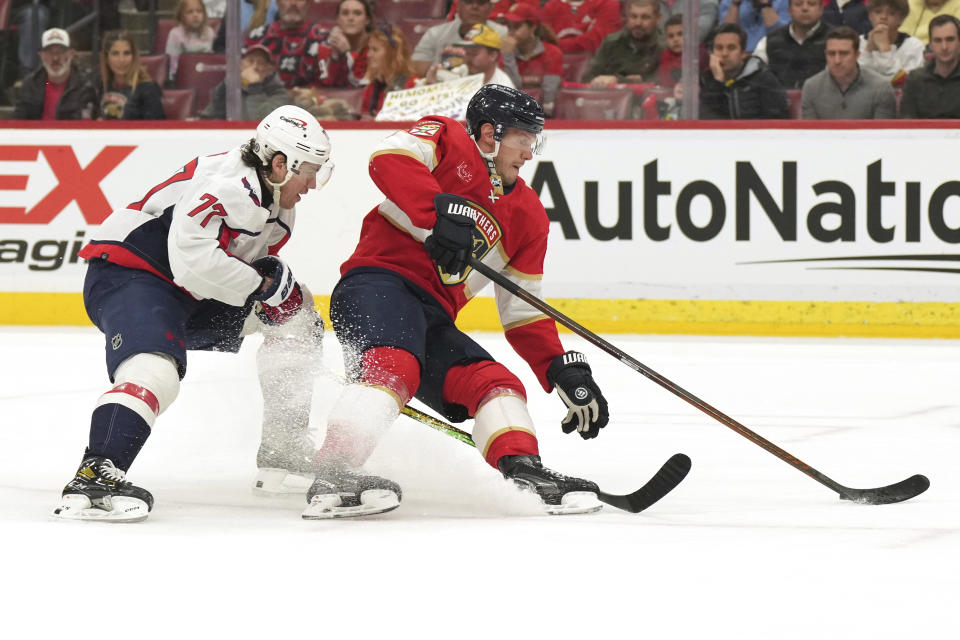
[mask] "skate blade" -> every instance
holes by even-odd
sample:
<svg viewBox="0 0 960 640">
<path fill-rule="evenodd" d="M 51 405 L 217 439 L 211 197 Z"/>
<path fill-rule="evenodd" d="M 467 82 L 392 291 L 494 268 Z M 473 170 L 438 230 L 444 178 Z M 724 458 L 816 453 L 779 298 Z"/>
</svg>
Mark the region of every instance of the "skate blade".
<svg viewBox="0 0 960 640">
<path fill-rule="evenodd" d="M 304 520 L 315 520 L 354 517 L 372 515 L 391 511 L 399 506 L 400 500 L 395 492 L 388 490 L 377 489 L 364 491 L 361 495 L 361 504 L 356 506 L 340 506 L 343 502 L 338 494 L 325 494 L 314 496 L 311 502 L 301 515 Z"/>
<path fill-rule="evenodd" d="M 544 509 L 547 514 L 554 515 L 570 515 L 594 513 L 601 510 L 603 505 L 599 501 L 595 493 L 591 492 L 571 492 L 564 495 L 561 500 L 561 504 L 557 505 L 544 504 Z"/>
<path fill-rule="evenodd" d="M 281 497 L 291 495 L 301 495 L 305 494 L 313 482 L 314 477 L 310 475 L 291 473 L 284 469 L 263 468 L 258 470 L 252 489 L 253 494 L 260 497 Z"/>
<path fill-rule="evenodd" d="M 82 521 L 97 521 L 115 523 L 128 523 L 144 521 L 147 517 L 149 512 L 148 506 L 144 501 L 134 497 L 114 496 L 111 501 L 113 509 L 109 510 L 94 507 L 89 498 L 81 494 L 66 494 L 62 499 L 60 504 L 51 515 L 55 519 Z"/>
</svg>

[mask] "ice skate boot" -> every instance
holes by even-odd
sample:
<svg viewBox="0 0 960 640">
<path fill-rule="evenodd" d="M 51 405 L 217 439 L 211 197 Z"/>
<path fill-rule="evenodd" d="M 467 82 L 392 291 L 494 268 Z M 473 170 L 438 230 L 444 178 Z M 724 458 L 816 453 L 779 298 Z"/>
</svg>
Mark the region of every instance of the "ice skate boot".
<svg viewBox="0 0 960 640">
<path fill-rule="evenodd" d="M 298 494 L 303 495 L 313 482 L 317 455 L 317 451 L 307 432 L 302 432 L 283 437 L 264 438 L 257 453 L 257 462 L 258 472 L 253 485 L 253 491 L 255 495 L 270 497 Z"/>
<path fill-rule="evenodd" d="M 319 469 L 315 480 L 307 492 L 308 507 L 301 516 L 308 520 L 351 517 L 377 514 L 393 510 L 399 506 L 402 494 L 400 486 L 391 480 L 351 470 L 343 466 L 324 466 Z"/>
<path fill-rule="evenodd" d="M 73 520 L 87 520 L 111 522 L 137 522 L 145 519 L 152 508 L 154 498 L 148 491 L 134 485 L 125 479 L 125 472 L 116 468 L 111 460 L 101 456 L 85 456 L 74 478 L 63 489 L 61 503 L 53 513 L 54 517 Z"/>
<path fill-rule="evenodd" d="M 499 458 L 498 467 L 505 477 L 524 489 L 535 492 L 544 504 L 546 513 L 555 515 L 589 513 L 600 510 L 602 506 L 597 497 L 599 489 L 594 482 L 579 478 L 566 476 L 543 466 L 539 455 L 515 455 Z"/>
</svg>

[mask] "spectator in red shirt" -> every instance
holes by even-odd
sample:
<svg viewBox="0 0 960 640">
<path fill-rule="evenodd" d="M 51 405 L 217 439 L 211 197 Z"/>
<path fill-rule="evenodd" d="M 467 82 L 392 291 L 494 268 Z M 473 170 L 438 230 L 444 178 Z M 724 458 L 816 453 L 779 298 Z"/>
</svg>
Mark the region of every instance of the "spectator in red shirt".
<svg viewBox="0 0 960 640">
<path fill-rule="evenodd" d="M 95 87 L 90 77 L 74 65 L 74 52 L 68 34 L 64 29 L 52 28 L 42 34 L 39 55 L 42 65 L 24 80 L 17 97 L 13 118 L 36 120 L 65 120 L 88 119 L 92 117 L 97 99 Z"/>
<path fill-rule="evenodd" d="M 522 88 L 543 88 L 542 105 L 546 115 L 551 117 L 556 96 L 561 84 L 563 68 L 562 52 L 556 44 L 556 38 L 550 29 L 541 23 L 537 9 L 529 3 L 518 2 L 498 17 L 498 21 L 507 25 L 508 35 L 503 41 L 503 53 L 506 60 L 513 56 L 517 66 Z"/>
<path fill-rule="evenodd" d="M 373 28 L 373 10 L 367 0 L 339 0 L 337 12 L 337 23 L 329 32 L 321 31 L 313 32 L 307 46 L 305 62 L 301 67 L 301 76 L 297 82 L 297 86 L 358 87 L 363 85 L 366 72 L 368 49 L 368 39 Z"/>
<path fill-rule="evenodd" d="M 288 88 L 295 86 L 301 74 L 301 67 L 310 62 L 304 59 L 308 39 L 318 39 L 320 32 L 327 33 L 318 26 L 306 23 L 308 0 L 278 0 L 278 17 L 276 21 L 260 27 L 250 32 L 244 43 L 244 48 L 248 49 L 257 44 L 262 44 L 270 51 L 277 63 L 278 76 Z"/>
<path fill-rule="evenodd" d="M 416 82 L 411 63 L 411 49 L 399 27 L 385 26 L 371 31 L 368 43 L 366 77 L 368 81 L 362 97 L 362 119 L 367 120 L 373 119 L 382 107 L 386 94 L 391 91 L 412 88 Z"/>
<path fill-rule="evenodd" d="M 683 14 L 674 14 L 665 22 L 664 29 L 666 47 L 661 56 L 657 73 L 658 86 L 670 88 L 674 86 L 680 81 L 682 70 L 683 24 Z"/>
<path fill-rule="evenodd" d="M 676 86 L 681 81 L 682 69 L 683 27 L 683 15 L 678 13 L 670 16 L 664 24 L 666 47 L 661 56 L 657 71 L 657 84 L 662 87 L 670 88 Z M 700 42 L 699 49 L 699 68 L 702 72 L 707 66 L 708 58 L 704 44 Z"/>
<path fill-rule="evenodd" d="M 619 30 L 623 25 L 620 2 L 614 0 L 548 0 L 541 10 L 540 17 L 543 22 L 552 28 L 557 35 L 559 48 L 566 53 L 583 52 L 596 53 L 606 36 Z"/>
</svg>

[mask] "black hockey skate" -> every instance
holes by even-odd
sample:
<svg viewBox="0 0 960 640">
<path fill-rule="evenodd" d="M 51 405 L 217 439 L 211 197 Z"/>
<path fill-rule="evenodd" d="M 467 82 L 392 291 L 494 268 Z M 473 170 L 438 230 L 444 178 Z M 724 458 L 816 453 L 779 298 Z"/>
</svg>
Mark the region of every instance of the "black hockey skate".
<svg viewBox="0 0 960 640">
<path fill-rule="evenodd" d="M 312 441 L 306 433 L 299 433 L 285 438 L 273 438 L 261 442 L 256 459 L 258 471 L 253 488 L 254 494 L 269 497 L 293 494 L 304 494 L 313 480 L 316 465 L 317 451 Z"/>
<path fill-rule="evenodd" d="M 53 513 L 54 517 L 76 520 L 96 520 L 110 522 L 136 522 L 146 518 L 153 505 L 153 496 L 146 490 L 136 486 L 125 479 L 125 472 L 116 468 L 111 460 L 101 456 L 85 456 L 74 478 L 63 489 L 61 503 Z"/>
<path fill-rule="evenodd" d="M 350 470 L 342 466 L 324 466 L 317 471 L 316 478 L 307 493 L 308 506 L 301 516 L 305 519 L 311 520 L 371 515 L 385 512 L 398 508 L 402 494 L 400 486 L 391 480 Z"/>
<path fill-rule="evenodd" d="M 543 466 L 539 455 L 515 455 L 499 458 L 498 467 L 505 477 L 524 489 L 530 490 L 536 493 L 544 504 L 547 513 L 555 515 L 589 513 L 600 510 L 602 506 L 597 497 L 599 487 L 592 481 L 563 475 Z"/>
</svg>

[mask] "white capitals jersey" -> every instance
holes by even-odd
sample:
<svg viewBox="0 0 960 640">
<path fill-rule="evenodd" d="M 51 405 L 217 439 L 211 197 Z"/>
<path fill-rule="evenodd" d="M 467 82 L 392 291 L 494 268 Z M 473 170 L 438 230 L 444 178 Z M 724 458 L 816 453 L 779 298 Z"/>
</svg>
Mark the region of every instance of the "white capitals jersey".
<svg viewBox="0 0 960 640">
<path fill-rule="evenodd" d="M 78 254 L 85 259 L 102 259 L 127 267 L 146 270 L 178 286 L 197 299 L 213 299 L 235 306 L 242 306 L 262 282 L 262 278 L 248 263 L 267 255 L 275 255 L 291 236 L 295 218 L 295 209 L 280 209 L 271 192 L 263 193 L 256 171 L 242 162 L 240 147 L 224 153 L 194 159 L 171 177 L 149 190 L 143 199 L 113 212 L 103 223 L 91 242 Z"/>
</svg>

